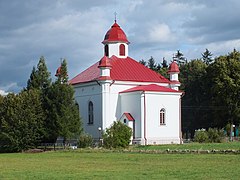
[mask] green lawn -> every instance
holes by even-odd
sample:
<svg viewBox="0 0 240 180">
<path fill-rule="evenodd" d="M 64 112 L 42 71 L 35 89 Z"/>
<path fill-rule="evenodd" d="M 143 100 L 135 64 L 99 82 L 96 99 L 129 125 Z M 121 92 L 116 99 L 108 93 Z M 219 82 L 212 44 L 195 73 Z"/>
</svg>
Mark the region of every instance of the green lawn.
<svg viewBox="0 0 240 180">
<path fill-rule="evenodd" d="M 154 154 L 134 153 L 108 152 L 78 150 L 74 151 L 63 151 L 38 153 L 34 154 L 24 153 L 0 154 L 0 179 L 59 179 L 146 179 L 226 179 L 240 179 L 240 155 L 226 154 Z"/>
<path fill-rule="evenodd" d="M 228 149 L 235 150 L 240 150 L 240 143 L 239 141 L 235 141 L 235 142 L 215 143 L 191 143 L 179 144 L 165 145 L 147 146 L 133 146 L 132 149 L 141 150 L 161 150 L 163 151 L 168 149 L 171 150 L 183 150 L 187 149 L 192 150 L 228 150 Z"/>
</svg>

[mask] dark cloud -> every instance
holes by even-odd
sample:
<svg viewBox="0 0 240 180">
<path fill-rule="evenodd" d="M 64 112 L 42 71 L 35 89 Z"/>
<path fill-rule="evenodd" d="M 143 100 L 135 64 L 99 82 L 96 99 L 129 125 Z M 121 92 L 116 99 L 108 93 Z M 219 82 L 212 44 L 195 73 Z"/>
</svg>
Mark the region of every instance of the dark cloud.
<svg viewBox="0 0 240 180">
<path fill-rule="evenodd" d="M 100 1 L 92 0 L 50 0 L 28 0 L 24 1 L 14 0 L 0 0 L 0 90 L 17 92 L 25 86 L 33 66 L 37 65 L 40 56 L 45 56 L 48 67 L 53 75 L 60 62 L 61 57 L 68 59 L 68 68 L 70 78 L 100 59 L 103 54 L 103 47 L 101 43 L 107 30 L 110 28 L 113 23 L 115 10 L 117 13 L 117 20 L 127 35 L 131 43 L 129 52 L 131 56 L 137 60 L 143 59 L 147 59 L 151 56 L 160 61 L 164 57 L 171 61 L 172 54 L 179 49 L 183 52 L 188 59 L 200 57 L 205 48 L 209 48 L 214 55 L 223 54 L 235 48 L 240 48 L 239 41 L 239 35 L 240 25 L 238 21 L 240 13 L 238 10 L 240 3 L 236 0 L 210 1 L 204 0 L 200 1 L 196 0 L 187 1 L 183 0 L 148 0 L 150 1 L 136 0 L 127 1 L 107 0 Z"/>
</svg>

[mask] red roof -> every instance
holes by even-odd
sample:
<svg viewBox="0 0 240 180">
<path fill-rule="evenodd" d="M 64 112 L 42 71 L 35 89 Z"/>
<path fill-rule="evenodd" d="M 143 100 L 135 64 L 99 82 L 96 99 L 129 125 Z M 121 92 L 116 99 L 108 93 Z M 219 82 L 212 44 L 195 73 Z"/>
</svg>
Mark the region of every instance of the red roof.
<svg viewBox="0 0 240 180">
<path fill-rule="evenodd" d="M 102 43 L 104 44 L 108 42 L 120 42 L 129 43 L 129 42 L 125 33 L 124 32 L 116 22 L 111 26 L 111 27 L 106 34 L 103 42 Z"/>
<path fill-rule="evenodd" d="M 56 71 L 55 75 L 56 77 L 60 75 L 61 73 L 61 66 L 59 67 L 58 68 Z"/>
<path fill-rule="evenodd" d="M 99 66 L 97 67 L 112 67 L 111 62 L 110 64 L 110 60 L 107 56 L 103 55 L 105 56 L 99 61 Z"/>
<path fill-rule="evenodd" d="M 179 73 L 180 71 L 178 66 L 176 62 L 174 60 L 170 65 L 168 72 L 168 73 L 172 72 L 176 72 Z"/>
<path fill-rule="evenodd" d="M 151 85 L 142 85 L 138 86 L 125 90 L 119 93 L 125 93 L 139 91 L 146 91 L 161 92 L 168 92 L 179 93 L 179 91 L 169 88 L 153 84 L 149 84 Z"/>
<path fill-rule="evenodd" d="M 170 83 L 170 81 L 164 77 L 154 71 L 151 70 L 133 59 L 129 57 L 125 58 L 117 58 L 115 55 L 110 58 L 110 62 L 112 66 L 110 74 L 111 79 L 113 80 L 124 81 L 145 82 L 166 83 Z M 98 62 L 93 65 L 69 81 L 72 85 L 76 84 L 94 81 L 99 80 L 100 76 L 99 62 Z"/>
<path fill-rule="evenodd" d="M 124 113 L 124 114 L 129 121 L 134 121 L 134 119 L 130 113 Z"/>
</svg>

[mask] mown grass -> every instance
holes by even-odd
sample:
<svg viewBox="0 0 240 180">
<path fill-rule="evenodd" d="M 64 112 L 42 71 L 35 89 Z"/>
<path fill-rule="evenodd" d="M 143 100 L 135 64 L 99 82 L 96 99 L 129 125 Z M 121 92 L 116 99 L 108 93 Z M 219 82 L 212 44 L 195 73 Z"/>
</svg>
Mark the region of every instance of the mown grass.
<svg viewBox="0 0 240 180">
<path fill-rule="evenodd" d="M 25 153 L 0 154 L 0 179 L 81 179 L 239 179 L 240 165 L 240 155 L 226 154 L 163 154 L 125 153 L 118 152 L 89 150 L 75 150 L 73 151 L 56 151 L 33 154 Z"/>
<path fill-rule="evenodd" d="M 239 141 L 235 141 L 235 142 L 216 143 L 191 143 L 179 144 L 165 145 L 147 146 L 132 146 L 132 149 L 147 150 L 168 150 L 166 149 L 173 150 L 187 150 L 185 149 L 194 150 L 230 150 L 228 149 L 235 150 L 240 150 L 240 143 Z"/>
</svg>

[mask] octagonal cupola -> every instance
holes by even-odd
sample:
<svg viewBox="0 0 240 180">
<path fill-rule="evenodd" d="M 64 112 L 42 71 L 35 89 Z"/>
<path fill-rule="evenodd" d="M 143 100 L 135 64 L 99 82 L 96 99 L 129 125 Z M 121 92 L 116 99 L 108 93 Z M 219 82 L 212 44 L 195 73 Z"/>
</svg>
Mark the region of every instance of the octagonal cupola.
<svg viewBox="0 0 240 180">
<path fill-rule="evenodd" d="M 168 73 L 170 76 L 170 83 L 171 81 L 170 87 L 173 89 L 178 90 L 180 85 L 179 78 L 178 80 L 178 75 L 180 72 L 179 68 L 176 62 L 174 61 L 170 64 L 169 68 Z"/>
<path fill-rule="evenodd" d="M 107 55 L 105 56 L 110 57 L 114 55 L 119 58 L 126 58 L 128 55 L 128 44 L 130 43 L 127 38 L 126 34 L 124 32 L 117 23 L 115 19 L 115 22 L 107 32 L 102 43 L 104 44 L 104 55 Z"/>
</svg>

